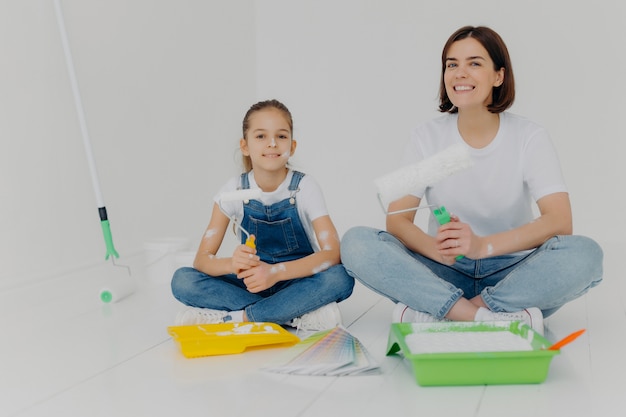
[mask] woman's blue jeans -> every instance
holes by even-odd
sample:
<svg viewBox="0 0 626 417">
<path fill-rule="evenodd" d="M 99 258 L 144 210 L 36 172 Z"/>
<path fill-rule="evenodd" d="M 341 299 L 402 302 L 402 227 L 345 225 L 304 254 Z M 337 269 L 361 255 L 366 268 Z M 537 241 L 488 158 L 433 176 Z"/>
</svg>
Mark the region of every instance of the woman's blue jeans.
<svg viewBox="0 0 626 417">
<path fill-rule="evenodd" d="M 348 230 L 343 237 L 341 245 L 342 260 L 347 272 L 372 290 L 394 301 L 403 303 L 415 310 L 426 312 L 438 318 L 443 318 L 454 304 L 462 297 L 469 299 L 480 295 L 489 309 L 496 312 L 511 312 L 530 307 L 538 307 L 546 318 L 567 303 L 579 297 L 601 282 L 603 253 L 599 245 L 589 237 L 568 235 L 553 237 L 530 254 L 519 256 L 500 256 L 476 260 L 462 258 L 451 267 L 434 261 L 408 249 L 390 233 L 372 228 L 359 226 Z"/>
<path fill-rule="evenodd" d="M 252 293 L 247 290 L 243 282 L 233 274 L 215 277 L 210 276 L 190 267 L 184 267 L 177 270 L 174 275 L 171 284 L 174 297 L 188 306 L 228 311 L 244 310 L 249 322 L 269 322 L 283 324 L 332 302 L 343 301 L 351 295 L 355 280 L 347 274 L 343 266 L 340 264 L 308 277 L 279 282 L 272 287 L 259 293 Z"/>
</svg>

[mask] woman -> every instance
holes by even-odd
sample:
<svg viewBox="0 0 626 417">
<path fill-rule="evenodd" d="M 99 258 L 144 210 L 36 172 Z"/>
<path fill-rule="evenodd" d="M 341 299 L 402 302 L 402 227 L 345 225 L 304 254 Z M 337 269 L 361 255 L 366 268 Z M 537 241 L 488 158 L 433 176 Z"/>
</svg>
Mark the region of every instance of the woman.
<svg viewBox="0 0 626 417">
<path fill-rule="evenodd" d="M 473 161 L 472 167 L 424 189 L 417 189 L 389 205 L 389 212 L 404 211 L 386 216 L 386 232 L 361 226 L 351 229 L 343 237 L 341 248 L 342 260 L 348 272 L 367 286 L 397 303 L 392 316 L 393 322 L 450 320 L 463 321 L 516 320 L 525 322 L 538 332 L 543 334 L 543 318 L 552 314 L 566 303 L 580 296 L 602 280 L 602 249 L 588 237 L 572 236 L 572 216 L 569 197 L 556 153 L 545 130 L 529 120 L 507 112 L 515 97 L 514 76 L 507 48 L 499 35 L 489 28 L 466 26 L 453 33 L 443 48 L 439 109 L 445 115 L 413 129 L 402 163 L 415 163 L 451 146 L 461 144 L 467 147 Z M 415 211 L 405 210 L 417 207 L 424 197 L 429 205 L 444 206 L 453 214 L 450 222 L 440 226 L 432 215 L 427 232 L 414 224 Z M 539 217 L 533 218 L 533 200 L 539 211 Z"/>
</svg>

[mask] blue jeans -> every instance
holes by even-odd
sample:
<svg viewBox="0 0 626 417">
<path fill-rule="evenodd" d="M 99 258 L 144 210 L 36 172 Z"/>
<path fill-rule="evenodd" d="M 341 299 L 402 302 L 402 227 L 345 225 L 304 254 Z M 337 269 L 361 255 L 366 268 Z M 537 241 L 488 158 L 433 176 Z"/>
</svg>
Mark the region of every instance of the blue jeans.
<svg viewBox="0 0 626 417">
<path fill-rule="evenodd" d="M 351 295 L 355 280 L 345 272 L 344 266 L 340 264 L 308 277 L 279 282 L 272 287 L 259 293 L 250 293 L 242 281 L 233 274 L 216 277 L 210 276 L 190 267 L 184 267 L 176 270 L 171 283 L 173 295 L 181 302 L 190 306 L 228 311 L 244 310 L 249 322 L 269 322 L 283 324 L 332 302 L 345 300 Z"/>
<path fill-rule="evenodd" d="M 538 307 L 546 318 L 566 303 L 579 297 L 601 282 L 603 251 L 596 242 L 584 236 L 557 236 L 550 239 L 530 254 L 519 256 L 500 256 L 476 260 L 462 258 L 451 266 L 444 265 L 409 250 L 396 238 L 388 232 L 366 227 L 356 227 L 347 231 L 341 242 L 342 261 L 348 273 L 376 292 L 394 301 L 403 303 L 415 310 L 426 312 L 438 318 L 443 318 L 454 304 L 462 297 L 469 299 L 480 295 L 489 309 L 496 312 L 515 311 L 530 307 Z"/>
</svg>

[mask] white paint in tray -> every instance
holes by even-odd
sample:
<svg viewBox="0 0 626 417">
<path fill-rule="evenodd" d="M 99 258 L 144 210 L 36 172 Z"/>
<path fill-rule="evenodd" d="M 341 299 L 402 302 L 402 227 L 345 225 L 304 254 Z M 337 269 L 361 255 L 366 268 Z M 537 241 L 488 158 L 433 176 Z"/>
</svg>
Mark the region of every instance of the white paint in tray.
<svg viewBox="0 0 626 417">
<path fill-rule="evenodd" d="M 409 349 L 412 354 L 435 353 L 441 353 L 482 352 L 526 351 L 534 350 L 528 340 L 510 332 L 506 331 L 479 331 L 475 332 L 469 331 L 467 332 L 418 332 L 409 334 L 405 336 L 405 341 Z"/>
</svg>

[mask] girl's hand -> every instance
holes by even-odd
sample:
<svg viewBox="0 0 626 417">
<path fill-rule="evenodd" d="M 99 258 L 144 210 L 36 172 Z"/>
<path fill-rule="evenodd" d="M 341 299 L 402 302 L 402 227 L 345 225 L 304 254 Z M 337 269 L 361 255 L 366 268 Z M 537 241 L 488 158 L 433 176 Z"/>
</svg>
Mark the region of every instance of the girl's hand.
<svg viewBox="0 0 626 417">
<path fill-rule="evenodd" d="M 451 214 L 451 219 L 449 223 L 441 225 L 435 238 L 437 249 L 441 257 L 443 264 L 452 265 L 456 262 L 458 256 L 465 256 L 471 252 L 472 243 L 476 237 L 473 233 L 469 225 L 461 222 L 457 216 Z"/>
<path fill-rule="evenodd" d="M 237 274 L 243 270 L 246 270 L 258 266 L 260 263 L 260 258 L 256 254 L 256 249 L 243 244 L 236 247 L 231 258 L 231 266 L 233 273 Z"/>
<path fill-rule="evenodd" d="M 249 292 L 254 293 L 258 293 L 271 287 L 278 281 L 278 272 L 283 268 L 283 264 L 276 264 L 274 265 L 259 261 L 257 266 L 242 271 L 238 274 L 238 278 L 243 279 L 245 285 Z"/>
</svg>

